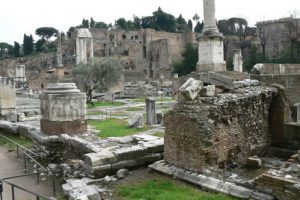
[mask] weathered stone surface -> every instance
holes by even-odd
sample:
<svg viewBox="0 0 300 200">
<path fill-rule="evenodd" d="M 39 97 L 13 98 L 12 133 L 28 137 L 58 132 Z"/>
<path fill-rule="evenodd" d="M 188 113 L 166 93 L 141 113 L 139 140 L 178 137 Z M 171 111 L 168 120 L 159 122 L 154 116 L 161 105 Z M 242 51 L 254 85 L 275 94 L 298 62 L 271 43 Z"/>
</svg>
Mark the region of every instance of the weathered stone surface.
<svg viewBox="0 0 300 200">
<path fill-rule="evenodd" d="M 260 158 L 253 156 L 254 157 L 249 157 L 247 160 L 247 164 L 245 165 L 249 168 L 258 168 L 262 167 L 262 160 Z"/>
<path fill-rule="evenodd" d="M 86 108 L 85 100 L 86 102 L 86 97 L 85 93 L 81 93 L 76 87 L 75 83 L 57 83 L 55 84 L 49 84 L 47 89 L 44 94 L 40 96 L 41 108 L 41 130 L 45 133 L 51 135 L 67 133 L 69 134 L 80 133 L 84 133 L 87 129 L 87 125 L 85 120 Z"/>
<path fill-rule="evenodd" d="M 159 113 L 156 113 L 157 120 L 157 124 L 161 124 L 163 121 L 163 113 L 161 112 L 157 112 Z"/>
<path fill-rule="evenodd" d="M 113 151 L 114 155 L 115 154 L 119 161 L 124 160 L 130 160 L 147 155 L 147 150 L 141 146 L 137 145 L 126 148 L 122 148 L 118 150 Z"/>
<path fill-rule="evenodd" d="M 135 160 L 126 160 L 122 161 L 112 164 L 112 169 L 114 170 L 118 170 L 124 168 L 129 168 L 136 167 L 137 165 L 137 161 Z"/>
<path fill-rule="evenodd" d="M 10 112 L 6 113 L 5 117 L 6 115 L 6 120 L 10 122 L 17 122 L 17 114 L 14 112 Z"/>
<path fill-rule="evenodd" d="M 64 194 L 68 195 L 70 200 L 101 200 L 100 196 L 95 186 L 91 186 L 87 185 L 84 181 L 76 179 L 70 179 L 66 181 L 67 183 L 62 185 L 63 190 Z"/>
<path fill-rule="evenodd" d="M 15 85 L 14 81 L 10 78 L 6 77 L 0 77 L 0 115 L 4 117 L 8 113 L 15 112 L 16 106 L 16 94 Z M 17 121 L 15 120 L 9 120 L 12 121 Z"/>
<path fill-rule="evenodd" d="M 210 191 L 221 192 L 235 197 L 247 199 L 264 200 L 274 200 L 273 196 L 259 192 L 255 190 L 240 186 L 236 185 L 236 184 L 210 177 L 206 176 L 202 174 L 193 173 L 192 171 L 186 170 L 167 163 L 163 160 L 161 160 L 149 165 L 150 168 L 159 172 L 161 172 L 176 178 L 182 180 L 195 184 L 205 189 Z"/>
<path fill-rule="evenodd" d="M 127 169 L 122 169 L 118 170 L 116 174 L 117 178 L 122 179 L 126 177 L 128 174 L 129 176 L 129 170 Z"/>
<path fill-rule="evenodd" d="M 143 127 L 144 125 L 144 121 L 143 114 L 141 113 L 135 113 L 128 121 L 128 127 L 130 128 L 134 128 Z"/>
<path fill-rule="evenodd" d="M 146 124 L 149 125 L 153 125 L 157 124 L 156 107 L 156 100 L 155 98 L 149 97 L 150 98 L 146 98 Z"/>
<path fill-rule="evenodd" d="M 179 89 L 179 90 L 186 99 L 191 100 L 195 99 L 196 97 L 199 93 L 202 88 L 202 82 L 193 78 L 189 78 Z"/>
<path fill-rule="evenodd" d="M 104 149 L 99 152 L 95 153 L 91 153 L 87 154 L 84 155 L 84 159 L 85 163 L 93 167 L 96 166 L 104 165 L 106 164 L 110 164 L 114 163 L 118 161 L 117 157 L 110 151 Z"/>
<path fill-rule="evenodd" d="M 210 85 L 203 87 L 204 88 L 200 91 L 200 95 L 206 97 L 211 97 L 215 95 L 216 89 L 215 85 Z"/>
<path fill-rule="evenodd" d="M 270 145 L 271 139 L 269 136 L 269 109 L 273 96 L 278 91 L 274 88 L 259 86 L 238 89 L 233 93 L 227 93 L 219 94 L 213 97 L 202 97 L 199 95 L 192 101 L 181 102 L 174 106 L 173 110 L 169 111 L 164 117 L 165 131 L 165 136 L 164 157 L 167 162 L 174 164 L 180 167 L 200 172 L 207 166 L 225 166 L 230 163 L 241 166 L 247 163 L 245 155 L 250 156 L 264 152 L 264 149 Z"/>
<path fill-rule="evenodd" d="M 17 114 L 18 120 L 18 122 L 22 122 L 25 121 L 25 114 L 23 113 L 19 113 Z"/>
</svg>

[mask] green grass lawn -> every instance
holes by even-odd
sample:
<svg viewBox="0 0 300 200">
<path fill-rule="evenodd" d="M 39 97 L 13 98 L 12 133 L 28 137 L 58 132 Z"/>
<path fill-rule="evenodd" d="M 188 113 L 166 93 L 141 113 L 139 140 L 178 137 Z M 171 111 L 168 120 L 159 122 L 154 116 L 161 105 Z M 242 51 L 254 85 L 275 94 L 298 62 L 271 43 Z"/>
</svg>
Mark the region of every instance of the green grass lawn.
<svg viewBox="0 0 300 200">
<path fill-rule="evenodd" d="M 135 128 L 128 128 L 127 121 L 128 120 L 124 120 L 116 119 L 112 118 L 101 122 L 102 121 L 91 120 L 87 123 L 90 125 L 94 127 L 101 132 L 99 135 L 101 138 L 114 137 L 120 137 L 134 134 L 136 133 L 145 131 L 149 129 L 148 127 L 140 128 L 141 129 Z"/>
<path fill-rule="evenodd" d="M 104 115 L 107 113 L 100 111 L 90 111 L 92 112 L 87 112 L 87 115 Z"/>
<path fill-rule="evenodd" d="M 144 111 L 144 108 L 138 107 L 131 107 L 126 109 L 128 110 L 126 111 Z"/>
<path fill-rule="evenodd" d="M 162 97 L 164 98 L 157 97 L 156 100 L 158 102 L 174 101 L 175 101 L 175 98 L 170 98 Z M 132 102 L 141 103 L 145 103 L 145 98 L 136 98 L 138 99 L 133 99 Z"/>
<path fill-rule="evenodd" d="M 161 132 L 157 132 L 153 134 L 153 136 L 162 137 L 164 137 L 165 133 Z"/>
<path fill-rule="evenodd" d="M 33 145 L 33 141 L 31 139 L 21 136 L 15 135 L 11 135 L 1 134 L 3 135 L 14 141 L 23 146 L 27 148 L 29 148 Z M 0 145 L 3 146 L 4 146 L 10 150 L 16 150 L 16 148 L 17 148 L 15 144 L 13 144 L 5 139 L 1 137 L 0 138 Z"/>
<path fill-rule="evenodd" d="M 87 109 L 90 109 L 98 107 L 111 106 L 121 106 L 125 104 L 122 102 L 94 102 L 94 106 L 90 105 L 92 104 L 87 104 Z"/>
<path fill-rule="evenodd" d="M 192 187 L 187 186 L 183 184 L 177 183 L 164 179 L 154 179 L 148 180 L 143 182 L 132 185 L 122 185 L 117 188 L 118 194 L 122 199 L 127 200 L 142 200 L 140 199 L 147 200 L 235 200 L 237 199 L 221 194 L 216 194 L 198 191 Z"/>
</svg>

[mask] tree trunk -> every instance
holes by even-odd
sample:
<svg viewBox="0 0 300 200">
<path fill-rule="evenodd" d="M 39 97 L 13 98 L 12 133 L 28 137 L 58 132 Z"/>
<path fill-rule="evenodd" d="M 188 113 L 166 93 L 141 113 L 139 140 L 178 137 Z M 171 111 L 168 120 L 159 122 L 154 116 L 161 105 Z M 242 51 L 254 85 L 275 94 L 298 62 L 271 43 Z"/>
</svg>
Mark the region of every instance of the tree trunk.
<svg viewBox="0 0 300 200">
<path fill-rule="evenodd" d="M 262 52 L 264 61 L 266 57 L 265 46 L 267 45 L 263 44 L 261 45 L 262 47 Z"/>
<path fill-rule="evenodd" d="M 92 90 L 88 90 L 87 93 L 87 103 L 89 103 L 93 105 L 94 105 L 92 101 Z"/>
</svg>

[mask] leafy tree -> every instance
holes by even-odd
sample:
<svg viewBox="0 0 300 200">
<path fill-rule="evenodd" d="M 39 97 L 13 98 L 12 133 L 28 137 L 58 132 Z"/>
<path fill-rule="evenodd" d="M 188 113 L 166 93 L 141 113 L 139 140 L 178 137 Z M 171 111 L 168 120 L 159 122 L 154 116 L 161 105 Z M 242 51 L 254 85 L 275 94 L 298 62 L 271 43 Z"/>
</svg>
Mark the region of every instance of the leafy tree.
<svg viewBox="0 0 300 200">
<path fill-rule="evenodd" d="M 91 16 L 90 23 L 90 28 L 95 28 L 95 22 L 93 18 Z"/>
<path fill-rule="evenodd" d="M 144 29 L 150 28 L 153 29 L 158 30 L 158 29 L 157 25 L 153 16 L 149 16 L 147 17 L 143 17 L 141 21 L 141 27 Z"/>
<path fill-rule="evenodd" d="M 20 44 L 19 43 L 15 41 L 14 44 L 13 53 L 14 51 L 14 56 L 16 57 L 20 57 Z"/>
<path fill-rule="evenodd" d="M 67 32 L 68 39 L 69 38 L 71 38 L 72 33 L 75 32 L 75 27 L 72 26 L 72 28 L 71 26 Z"/>
<path fill-rule="evenodd" d="M 270 33 L 268 28 L 262 24 L 257 24 L 258 30 L 258 35 L 260 40 L 260 44 L 262 49 L 262 53 L 264 58 L 266 57 L 266 51 L 265 51 L 267 43 L 271 34 L 272 33 Z"/>
<path fill-rule="evenodd" d="M 193 16 L 193 20 L 196 22 L 198 22 L 200 18 L 198 14 L 196 14 Z"/>
<path fill-rule="evenodd" d="M 124 19 L 126 18 L 118 18 L 120 19 L 116 20 L 115 25 L 120 29 L 128 30 L 126 29 L 128 29 L 128 25 L 126 20 Z"/>
<path fill-rule="evenodd" d="M 157 30 L 160 31 L 175 32 L 176 30 L 176 20 L 174 16 L 170 14 L 163 12 L 163 10 L 159 7 L 157 11 L 153 12 L 153 17 L 155 22 L 157 26 Z"/>
<path fill-rule="evenodd" d="M 224 36 L 224 59 L 227 60 L 228 60 L 227 55 L 227 51 L 229 42 L 230 32 L 229 27 L 228 20 L 219 20 L 217 24 L 219 30 Z M 227 63 L 232 63 L 230 62 L 229 62 Z"/>
<path fill-rule="evenodd" d="M 0 42 L 0 57 L 3 57 L 5 55 L 13 55 L 13 51 L 14 47 L 11 45 L 7 43 L 2 42 L 1 44 Z"/>
<path fill-rule="evenodd" d="M 96 22 L 95 24 L 95 28 L 102 29 L 108 29 L 108 25 L 106 23 L 102 22 Z"/>
<path fill-rule="evenodd" d="M 31 36 L 26 36 L 28 35 L 24 34 L 23 41 L 23 47 L 24 55 L 30 55 L 33 51 L 33 38 L 31 34 L 29 35 Z"/>
<path fill-rule="evenodd" d="M 198 48 L 194 48 L 190 42 L 185 48 L 184 52 L 182 53 L 183 59 L 181 62 L 177 63 L 174 64 L 173 68 L 174 68 L 173 72 L 176 73 L 178 73 L 179 76 L 182 76 L 190 73 L 194 71 L 196 71 L 196 67 L 198 60 Z"/>
<path fill-rule="evenodd" d="M 99 61 L 95 61 L 94 64 L 89 63 L 85 64 L 82 63 L 75 67 L 72 72 L 74 79 L 75 82 L 86 92 L 87 96 L 87 102 L 90 103 L 92 102 L 92 94 L 94 90 L 99 90 L 102 92 L 106 91 L 111 87 L 117 84 L 121 77 L 121 65 L 118 59 L 106 59 L 105 60 Z"/>
<path fill-rule="evenodd" d="M 177 29 L 179 32 L 183 31 L 187 29 L 187 23 L 185 19 L 183 18 L 181 14 L 180 14 L 178 18 L 176 20 L 177 25 Z"/>
<path fill-rule="evenodd" d="M 36 49 L 37 52 L 41 52 L 45 51 L 45 48 L 46 40 L 42 38 L 43 39 L 39 39 L 36 43 L 35 45 Z"/>
<path fill-rule="evenodd" d="M 37 28 L 35 33 L 37 33 L 35 34 L 43 38 L 43 39 L 47 38 L 46 39 L 48 42 L 49 40 L 52 36 L 56 36 L 56 35 L 58 32 L 58 30 L 52 27 L 39 27 L 41 28 Z"/>
<path fill-rule="evenodd" d="M 244 69 L 249 72 L 251 71 L 254 65 L 258 63 L 262 63 L 265 62 L 265 59 L 262 54 L 257 52 L 257 48 L 256 47 L 252 47 L 250 51 L 250 54 L 248 58 L 243 64 Z"/>
<path fill-rule="evenodd" d="M 135 16 L 133 16 L 133 21 L 135 29 L 138 30 L 141 28 L 141 19 L 139 17 Z"/>
<path fill-rule="evenodd" d="M 189 30 L 192 31 L 193 29 L 193 24 L 191 20 L 188 20 L 188 24 L 187 25 Z"/>
<path fill-rule="evenodd" d="M 201 24 L 199 21 L 198 21 L 194 29 L 194 32 L 201 33 L 202 33 L 204 25 L 203 20 Z"/>
</svg>

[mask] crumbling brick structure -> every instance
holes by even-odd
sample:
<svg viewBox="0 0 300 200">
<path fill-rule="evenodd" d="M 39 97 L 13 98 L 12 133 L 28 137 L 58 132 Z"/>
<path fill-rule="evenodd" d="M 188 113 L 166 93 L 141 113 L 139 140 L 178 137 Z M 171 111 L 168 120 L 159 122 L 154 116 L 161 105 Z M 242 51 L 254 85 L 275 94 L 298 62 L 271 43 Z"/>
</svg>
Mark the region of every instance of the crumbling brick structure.
<svg viewBox="0 0 300 200">
<path fill-rule="evenodd" d="M 265 87 L 258 86 L 238 89 L 231 93 L 226 93 L 211 97 L 200 97 L 200 94 L 194 100 L 179 102 L 173 110 L 166 114 L 164 119 L 165 129 L 165 150 L 164 157 L 167 162 L 183 168 L 198 172 L 208 166 L 231 167 L 229 166 L 244 164 L 248 156 L 261 153 L 270 145 L 269 120 L 269 109 L 273 96 L 277 93 L 276 89 Z"/>
</svg>

